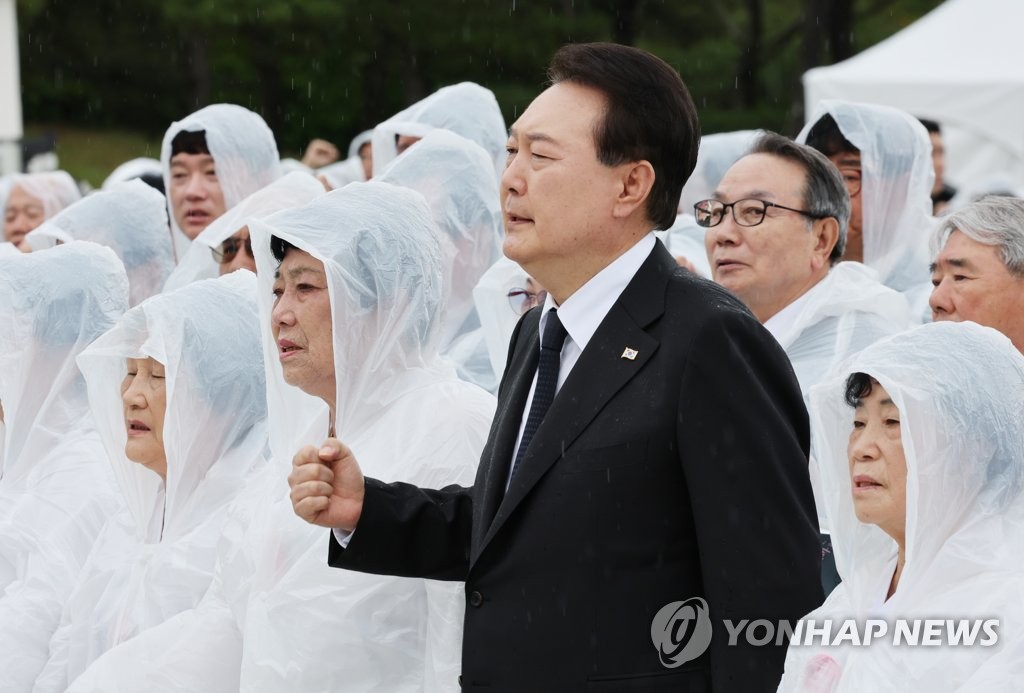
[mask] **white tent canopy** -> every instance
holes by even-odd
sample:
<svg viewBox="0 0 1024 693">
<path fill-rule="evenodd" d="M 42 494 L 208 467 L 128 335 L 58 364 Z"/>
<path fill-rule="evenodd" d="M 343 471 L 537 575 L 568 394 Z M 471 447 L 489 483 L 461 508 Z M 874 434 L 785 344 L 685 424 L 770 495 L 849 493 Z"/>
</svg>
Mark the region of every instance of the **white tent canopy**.
<svg viewBox="0 0 1024 693">
<path fill-rule="evenodd" d="M 1019 32 L 1024 20 L 1024 3 L 1019 0 L 949 0 L 904 30 L 849 59 L 835 65 L 811 69 L 803 75 L 806 113 L 810 113 L 820 99 L 839 99 L 883 104 L 900 108 L 916 116 L 935 120 L 941 124 L 947 153 L 947 179 L 960 186 L 1001 173 L 1018 185 L 1024 185 L 1024 43 Z"/>
</svg>

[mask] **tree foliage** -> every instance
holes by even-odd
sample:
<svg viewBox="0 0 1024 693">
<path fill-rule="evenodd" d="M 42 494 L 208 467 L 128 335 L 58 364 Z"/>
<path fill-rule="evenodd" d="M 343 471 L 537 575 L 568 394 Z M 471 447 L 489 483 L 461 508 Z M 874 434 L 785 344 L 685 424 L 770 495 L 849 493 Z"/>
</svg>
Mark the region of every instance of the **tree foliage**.
<svg viewBox="0 0 1024 693">
<path fill-rule="evenodd" d="M 208 103 L 231 101 L 260 112 L 276 132 L 282 151 L 296 151 L 315 135 L 345 144 L 350 137 L 445 84 L 471 79 L 494 90 L 510 123 L 542 86 L 546 64 L 555 48 L 569 41 L 615 40 L 649 48 L 678 68 L 695 96 L 706 132 L 761 126 L 790 132 L 800 121 L 800 75 L 807 67 L 844 58 L 902 28 L 938 4 L 939 0 L 719 0 L 698 3 L 668 0 L 435 0 L 414 3 L 395 0 L 97 0 L 84 5 L 67 0 L 18 0 L 23 98 L 25 120 L 125 127 L 158 136 L 170 122 Z"/>
</svg>

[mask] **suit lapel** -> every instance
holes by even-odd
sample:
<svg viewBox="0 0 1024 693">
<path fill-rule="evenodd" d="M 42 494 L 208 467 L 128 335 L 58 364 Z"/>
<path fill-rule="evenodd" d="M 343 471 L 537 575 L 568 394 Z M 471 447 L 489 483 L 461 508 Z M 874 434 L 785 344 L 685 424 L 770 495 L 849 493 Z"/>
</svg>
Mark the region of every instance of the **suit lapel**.
<svg viewBox="0 0 1024 693">
<path fill-rule="evenodd" d="M 657 350 L 659 343 L 643 329 L 663 313 L 665 285 L 676 267 L 675 262 L 659 242 L 603 321 L 582 353 L 545 416 L 503 498 L 499 493 L 493 497 L 498 509 L 471 559 L 472 563 L 530 491 L 622 387 L 638 372 Z M 518 415 L 509 416 L 516 424 L 505 458 L 510 459 L 525 400 L 525 391 Z M 536 354 L 532 360 L 533 369 L 525 373 L 527 392 L 538 360 Z M 503 489 L 504 476 L 500 482 Z"/>
<path fill-rule="evenodd" d="M 474 550 L 490 524 L 505 492 L 505 485 L 526 401 L 539 360 L 539 322 L 540 310 L 535 310 L 525 317 L 519 337 L 513 346 L 515 350 L 506 378 L 509 384 L 509 395 L 499 398 L 499 408 L 495 414 L 496 427 L 493 443 L 488 449 L 487 468 L 482 471 L 483 492 L 481 509 L 474 514 Z"/>
</svg>

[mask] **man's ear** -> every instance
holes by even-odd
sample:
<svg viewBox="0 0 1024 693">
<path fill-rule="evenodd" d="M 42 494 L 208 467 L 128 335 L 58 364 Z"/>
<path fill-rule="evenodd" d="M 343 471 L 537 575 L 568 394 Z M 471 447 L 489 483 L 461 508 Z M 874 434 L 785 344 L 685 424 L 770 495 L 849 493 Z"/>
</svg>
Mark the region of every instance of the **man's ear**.
<svg viewBox="0 0 1024 693">
<path fill-rule="evenodd" d="M 827 217 L 815 221 L 811 231 L 814 235 L 813 262 L 814 270 L 831 265 L 830 256 L 839 239 L 839 221 L 833 217 Z"/>
<path fill-rule="evenodd" d="M 612 211 L 615 218 L 626 218 L 633 214 L 637 209 L 645 206 L 655 180 L 655 173 L 651 164 L 645 160 L 629 163 L 620 165 L 620 179 L 621 185 Z"/>
</svg>

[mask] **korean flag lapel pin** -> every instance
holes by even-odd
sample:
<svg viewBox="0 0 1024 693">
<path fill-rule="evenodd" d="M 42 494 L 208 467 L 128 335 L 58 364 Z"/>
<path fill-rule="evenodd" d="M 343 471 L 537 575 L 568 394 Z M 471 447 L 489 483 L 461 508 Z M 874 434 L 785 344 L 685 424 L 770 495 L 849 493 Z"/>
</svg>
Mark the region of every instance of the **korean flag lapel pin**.
<svg viewBox="0 0 1024 693">
<path fill-rule="evenodd" d="M 638 354 L 637 350 L 630 347 L 626 347 L 622 353 L 620 358 L 629 360 L 631 361 L 635 360 Z"/>
</svg>

